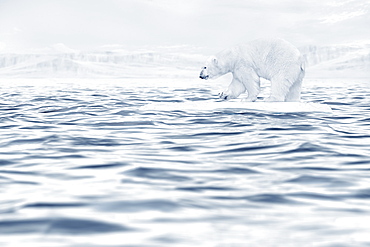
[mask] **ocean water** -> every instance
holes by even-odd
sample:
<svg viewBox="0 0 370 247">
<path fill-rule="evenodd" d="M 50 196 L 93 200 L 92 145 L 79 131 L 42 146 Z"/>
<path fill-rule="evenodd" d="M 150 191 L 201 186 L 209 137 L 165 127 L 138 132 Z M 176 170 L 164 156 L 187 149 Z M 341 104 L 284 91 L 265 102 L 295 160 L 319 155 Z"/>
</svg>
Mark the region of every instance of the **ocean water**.
<svg viewBox="0 0 370 247">
<path fill-rule="evenodd" d="M 0 79 L 0 246 L 75 247 L 90 246 L 94 247 L 197 246 L 323 246 L 327 247 L 370 246 L 370 82 L 365 80 L 339 79 L 306 79 L 301 101 L 327 104 L 333 108 L 333 112 L 273 113 L 266 111 L 251 111 L 213 110 L 188 112 L 183 110 L 166 111 L 144 110 L 140 107 L 153 102 L 217 102 L 217 92 L 228 83 L 222 80 L 214 82 L 195 79 L 152 79 Z"/>
</svg>

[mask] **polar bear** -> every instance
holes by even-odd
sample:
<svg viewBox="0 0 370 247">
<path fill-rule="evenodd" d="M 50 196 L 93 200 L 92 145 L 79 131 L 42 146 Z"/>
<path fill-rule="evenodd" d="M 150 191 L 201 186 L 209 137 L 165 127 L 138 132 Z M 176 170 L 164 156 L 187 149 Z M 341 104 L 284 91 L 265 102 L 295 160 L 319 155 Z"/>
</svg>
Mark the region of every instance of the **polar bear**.
<svg viewBox="0 0 370 247">
<path fill-rule="evenodd" d="M 233 79 L 227 90 L 219 94 L 219 97 L 226 100 L 236 98 L 247 90 L 249 96 L 243 100 L 252 102 L 257 100 L 257 97 L 260 91 L 260 77 L 271 81 L 271 96 L 264 100 L 269 101 L 300 101 L 301 85 L 305 73 L 304 66 L 304 60 L 298 49 L 286 41 L 281 39 L 259 39 L 227 49 L 208 59 L 200 74 L 200 78 L 205 80 L 215 78 L 230 72 L 233 74 Z"/>
</svg>

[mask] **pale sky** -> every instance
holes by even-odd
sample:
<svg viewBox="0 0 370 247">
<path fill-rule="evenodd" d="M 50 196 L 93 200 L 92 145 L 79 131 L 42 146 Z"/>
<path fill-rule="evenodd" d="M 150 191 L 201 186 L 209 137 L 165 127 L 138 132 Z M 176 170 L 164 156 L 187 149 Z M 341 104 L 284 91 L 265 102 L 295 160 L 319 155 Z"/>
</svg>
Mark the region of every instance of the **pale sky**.
<svg viewBox="0 0 370 247">
<path fill-rule="evenodd" d="M 298 46 L 309 44 L 334 44 L 370 40 L 370 0 L 215 0 L 0 0 L 0 52 L 15 50 L 29 49 L 46 47 L 58 43 L 63 43 L 69 47 L 80 50 L 87 50 L 104 45 L 118 44 L 130 47 L 180 45 L 187 45 L 218 49 L 262 37 L 277 37 L 284 38 Z"/>
</svg>

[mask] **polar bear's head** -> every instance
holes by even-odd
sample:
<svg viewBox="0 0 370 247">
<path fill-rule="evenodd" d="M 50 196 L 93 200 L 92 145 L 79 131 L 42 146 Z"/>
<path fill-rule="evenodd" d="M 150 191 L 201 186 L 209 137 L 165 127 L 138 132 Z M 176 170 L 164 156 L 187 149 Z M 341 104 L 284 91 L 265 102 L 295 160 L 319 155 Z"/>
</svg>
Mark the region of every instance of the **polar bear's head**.
<svg viewBox="0 0 370 247">
<path fill-rule="evenodd" d="M 200 78 L 203 79 L 207 80 L 208 79 L 214 79 L 226 73 L 223 71 L 223 67 L 221 65 L 219 61 L 216 57 L 213 56 L 209 58 L 206 63 L 206 66 L 202 67 L 202 69 L 200 73 Z"/>
</svg>

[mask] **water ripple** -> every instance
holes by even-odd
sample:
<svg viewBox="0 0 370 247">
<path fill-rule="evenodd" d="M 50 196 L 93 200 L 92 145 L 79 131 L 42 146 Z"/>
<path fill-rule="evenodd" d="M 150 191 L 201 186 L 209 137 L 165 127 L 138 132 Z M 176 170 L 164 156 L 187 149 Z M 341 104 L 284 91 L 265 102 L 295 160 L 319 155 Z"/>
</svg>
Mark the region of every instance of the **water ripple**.
<svg viewBox="0 0 370 247">
<path fill-rule="evenodd" d="M 0 234 L 31 234 L 40 233 L 45 234 L 76 235 L 97 234 L 101 234 L 113 232 L 123 232 L 133 230 L 127 227 L 117 224 L 108 223 L 100 221 L 88 220 L 84 219 L 68 218 L 62 218 L 44 219 L 40 219 L 20 220 L 6 220 L 0 222 Z"/>
<path fill-rule="evenodd" d="M 208 84 L 177 78 L 167 82 L 149 79 L 85 80 L 66 79 L 41 81 L 37 79 L 27 80 L 16 79 L 1 81 L 0 105 L 0 245 L 5 247 L 20 246 L 25 243 L 31 246 L 141 246 L 368 246 L 369 212 L 370 130 L 369 117 L 370 103 L 368 82 L 353 83 L 348 81 L 342 85 L 335 80 L 307 81 L 302 95 L 303 101 L 327 104 L 334 108 L 332 113 L 309 112 L 305 113 L 272 113 L 265 111 L 222 109 L 203 111 L 178 109 L 174 111 L 140 110 L 142 106 L 155 102 L 170 104 L 174 102 L 215 102 L 221 83 Z"/>
</svg>

